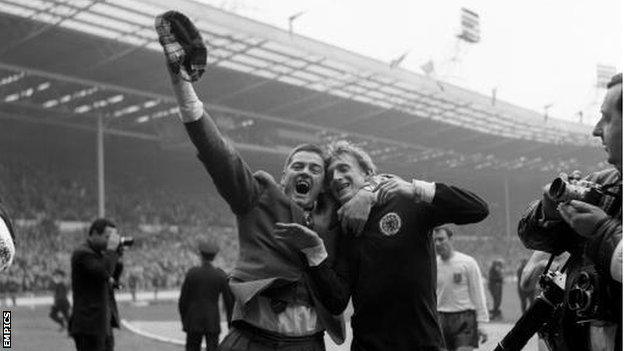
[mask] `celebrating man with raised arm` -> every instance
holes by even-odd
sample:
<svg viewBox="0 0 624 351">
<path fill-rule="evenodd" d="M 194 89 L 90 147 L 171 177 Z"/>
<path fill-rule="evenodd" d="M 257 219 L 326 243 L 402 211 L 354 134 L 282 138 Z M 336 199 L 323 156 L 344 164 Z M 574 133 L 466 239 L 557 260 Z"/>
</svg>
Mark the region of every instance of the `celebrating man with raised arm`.
<svg viewBox="0 0 624 351">
<path fill-rule="evenodd" d="M 344 342 L 344 322 L 341 316 L 332 316 L 317 299 L 307 275 L 307 261 L 298 250 L 274 237 L 275 222 L 296 223 L 304 227 L 314 229 L 324 241 L 331 261 L 338 232 L 335 207 L 329 196 L 324 196 L 325 154 L 323 149 L 315 145 L 302 145 L 293 149 L 287 159 L 279 183 L 264 171 L 253 173 L 240 156 L 221 134 L 210 115 L 206 113 L 189 80 L 197 79 L 200 60 L 189 60 L 179 55 L 202 51 L 199 34 L 187 18 L 177 12 L 168 12 L 157 19 L 157 29 L 166 54 L 174 92 L 180 108 L 180 116 L 191 140 L 197 149 L 199 158 L 206 168 L 222 197 L 227 201 L 237 218 L 239 246 L 239 257 L 230 279 L 230 287 L 235 297 L 235 303 L 232 319 L 232 329 L 220 346 L 222 350 L 324 350 L 323 330 L 327 330 L 337 344 Z M 173 34 L 184 31 L 192 40 L 179 46 L 178 40 L 185 40 Z M 199 51 L 183 49 L 188 46 L 199 45 Z"/>
<path fill-rule="evenodd" d="M 396 177 L 384 179 L 376 193 L 378 200 L 376 205 L 372 208 L 362 233 L 340 244 L 335 266 L 327 260 L 323 248 L 323 242 L 315 232 L 298 224 L 279 224 L 277 233 L 285 241 L 303 250 L 308 259 L 311 276 L 323 302 L 333 313 L 341 313 L 348 303 L 349 297 L 353 298 L 354 314 L 352 318 L 353 338 L 351 350 L 392 350 L 396 351 L 439 350 L 444 347 L 443 337 L 438 323 L 436 308 L 436 257 L 432 235 L 433 228 L 446 223 L 466 224 L 480 221 L 488 215 L 488 208 L 484 201 L 470 192 L 440 183 L 430 183 L 418 180 L 408 182 Z M 340 203 L 347 203 L 361 187 L 374 180 L 376 168 L 368 154 L 347 142 L 341 141 L 330 146 L 330 161 L 327 172 L 331 191 Z"/>
</svg>

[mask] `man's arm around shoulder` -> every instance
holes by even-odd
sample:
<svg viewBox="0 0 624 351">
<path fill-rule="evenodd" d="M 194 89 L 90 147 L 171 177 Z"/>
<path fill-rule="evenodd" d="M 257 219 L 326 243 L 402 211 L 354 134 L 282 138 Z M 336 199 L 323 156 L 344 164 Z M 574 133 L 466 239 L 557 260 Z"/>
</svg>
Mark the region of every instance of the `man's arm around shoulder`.
<svg viewBox="0 0 624 351">
<path fill-rule="evenodd" d="M 482 198 L 471 192 L 455 186 L 451 186 L 441 183 L 435 183 L 435 195 L 431 203 L 434 209 L 434 226 L 446 223 L 465 224 L 478 222 L 486 218 L 489 214 L 489 209 L 487 204 Z"/>
</svg>

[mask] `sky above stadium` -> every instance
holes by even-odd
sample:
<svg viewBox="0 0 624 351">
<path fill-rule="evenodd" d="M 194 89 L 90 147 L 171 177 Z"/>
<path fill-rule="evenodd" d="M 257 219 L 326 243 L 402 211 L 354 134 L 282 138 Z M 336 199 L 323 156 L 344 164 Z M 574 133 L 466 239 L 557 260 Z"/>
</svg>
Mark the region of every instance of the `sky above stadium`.
<svg viewBox="0 0 624 351">
<path fill-rule="evenodd" d="M 597 64 L 612 65 L 621 73 L 624 55 L 623 10 L 622 0 L 547 0 L 502 1 L 498 0 L 454 0 L 432 1 L 397 0 L 372 1 L 356 0 L 198 0 L 222 9 L 288 30 L 288 17 L 303 12 L 292 24 L 295 33 L 344 48 L 383 61 L 390 62 L 409 50 L 400 67 L 422 74 L 421 66 L 431 60 L 435 68 L 434 77 L 490 96 L 495 87 L 497 98 L 540 112 L 549 104 L 549 115 L 556 118 L 579 121 L 578 111 L 583 111 L 583 123 L 594 123 L 599 116 L 599 110 L 604 91 L 595 87 Z M 481 40 L 478 44 L 458 43 L 456 36 L 460 30 L 460 10 L 464 6 L 480 15 Z"/>
</svg>

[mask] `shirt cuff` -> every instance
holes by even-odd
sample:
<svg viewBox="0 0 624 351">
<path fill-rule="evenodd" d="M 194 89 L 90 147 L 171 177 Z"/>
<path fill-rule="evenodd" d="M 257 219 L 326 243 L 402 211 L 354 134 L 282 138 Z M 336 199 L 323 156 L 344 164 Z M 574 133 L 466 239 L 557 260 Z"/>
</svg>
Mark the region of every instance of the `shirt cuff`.
<svg viewBox="0 0 624 351">
<path fill-rule="evenodd" d="M 432 203 L 435 195 L 436 187 L 434 182 L 427 182 L 419 180 L 413 179 L 412 181 L 412 185 L 414 189 L 414 200 L 417 202 L 421 202 Z"/>
<path fill-rule="evenodd" d="M 324 244 L 320 243 L 319 245 L 302 249 L 301 250 L 305 255 L 307 259 L 309 266 L 315 267 L 321 264 L 328 256 Z"/>
<path fill-rule="evenodd" d="M 182 80 L 173 84 L 173 90 L 179 105 L 179 118 L 184 123 L 188 123 L 196 121 L 200 119 L 204 113 L 203 104 L 197 96 L 191 83 Z"/>
</svg>

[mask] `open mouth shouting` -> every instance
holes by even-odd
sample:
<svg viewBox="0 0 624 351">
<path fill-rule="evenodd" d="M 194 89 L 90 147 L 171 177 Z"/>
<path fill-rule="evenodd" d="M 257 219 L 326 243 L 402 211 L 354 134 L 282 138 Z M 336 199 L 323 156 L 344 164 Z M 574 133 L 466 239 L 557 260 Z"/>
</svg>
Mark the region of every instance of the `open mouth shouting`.
<svg viewBox="0 0 624 351">
<path fill-rule="evenodd" d="M 296 181 L 295 186 L 295 192 L 298 194 L 303 195 L 307 195 L 310 191 L 312 187 L 312 180 L 308 178 L 301 177 Z"/>
</svg>

